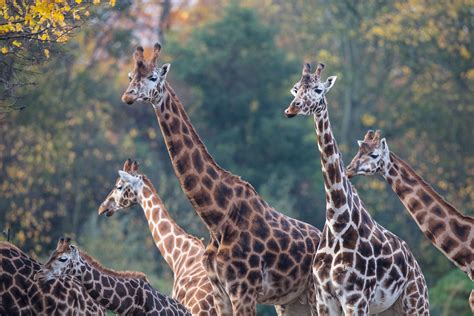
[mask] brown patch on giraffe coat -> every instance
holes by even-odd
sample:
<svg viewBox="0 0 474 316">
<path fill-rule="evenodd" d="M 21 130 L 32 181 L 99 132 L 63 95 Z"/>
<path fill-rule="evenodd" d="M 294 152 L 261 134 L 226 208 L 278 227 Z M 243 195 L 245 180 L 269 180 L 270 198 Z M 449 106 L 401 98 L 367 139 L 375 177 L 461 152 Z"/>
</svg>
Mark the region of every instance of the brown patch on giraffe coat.
<svg viewBox="0 0 474 316">
<path fill-rule="evenodd" d="M 183 174 L 190 169 L 190 160 L 188 155 L 182 155 L 182 157 L 177 160 L 176 163 L 176 168 L 179 174 Z"/>
<path fill-rule="evenodd" d="M 197 149 L 192 153 L 192 157 L 193 165 L 195 169 L 198 173 L 202 173 L 204 168 L 204 164 L 200 153 L 198 149 Z"/>
<path fill-rule="evenodd" d="M 421 209 L 422 207 L 421 203 L 415 198 L 410 198 L 410 200 L 408 202 L 408 206 L 411 212 L 414 213 L 415 213 Z"/>
<path fill-rule="evenodd" d="M 149 198 L 152 193 L 150 189 L 149 191 L 149 189 L 145 187 L 143 190 L 143 195 L 145 198 Z"/>
<path fill-rule="evenodd" d="M 212 203 L 211 197 L 208 192 L 204 190 L 200 190 L 197 194 L 194 195 L 194 200 L 196 204 L 200 207 L 211 205 Z"/>
<path fill-rule="evenodd" d="M 186 175 L 183 181 L 183 185 L 185 190 L 189 191 L 193 190 L 196 186 L 198 182 L 198 178 L 194 175 L 192 174 L 188 174 L 190 175 Z M 202 200 L 202 196 L 197 199 Z M 195 202 L 199 204 L 200 202 Z"/>
<path fill-rule="evenodd" d="M 440 246 L 445 252 L 449 254 L 452 251 L 459 245 L 459 242 L 449 236 L 446 236 L 441 242 Z"/>
<path fill-rule="evenodd" d="M 434 199 L 427 193 L 423 190 L 422 191 L 421 189 L 416 192 L 417 195 L 421 200 L 426 207 L 428 207 L 433 203 Z"/>
<path fill-rule="evenodd" d="M 436 205 L 435 205 L 431 208 L 431 212 L 435 215 L 441 218 L 444 218 L 446 215 L 440 206 Z"/>
<path fill-rule="evenodd" d="M 168 150 L 172 158 L 173 159 L 177 157 L 180 153 L 183 148 L 183 144 L 181 140 L 177 140 L 173 141 L 170 140 L 168 143 Z"/>
<path fill-rule="evenodd" d="M 416 214 L 415 218 L 418 223 L 423 223 L 426 216 L 428 215 L 427 212 L 423 211 L 421 211 Z"/>
<path fill-rule="evenodd" d="M 171 122 L 169 126 L 170 130 L 172 134 L 179 134 L 180 132 L 181 127 L 181 123 L 179 119 L 175 117 L 174 117 Z"/>
<path fill-rule="evenodd" d="M 183 135 L 183 139 L 185 146 L 189 149 L 193 148 L 194 145 L 190 137 L 185 135 Z"/>
<path fill-rule="evenodd" d="M 451 219 L 449 222 L 449 224 L 451 228 L 454 233 L 462 242 L 466 242 L 470 232 L 470 228 L 471 229 L 469 225 L 465 225 L 461 223 L 460 223 L 455 219 Z"/>
<path fill-rule="evenodd" d="M 441 221 L 437 221 L 432 219 L 428 222 L 428 226 L 431 233 L 435 236 L 439 236 L 446 228 L 446 225 Z"/>
<path fill-rule="evenodd" d="M 346 196 L 345 192 L 341 189 L 334 189 L 334 190 L 330 192 L 331 198 L 336 208 L 339 208 L 346 204 Z"/>
</svg>

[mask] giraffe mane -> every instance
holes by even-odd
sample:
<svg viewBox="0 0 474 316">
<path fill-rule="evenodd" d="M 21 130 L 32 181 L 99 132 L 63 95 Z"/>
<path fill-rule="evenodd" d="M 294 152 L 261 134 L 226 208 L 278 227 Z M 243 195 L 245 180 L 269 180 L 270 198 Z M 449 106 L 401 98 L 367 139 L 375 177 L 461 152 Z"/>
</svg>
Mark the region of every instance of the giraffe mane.
<svg viewBox="0 0 474 316">
<path fill-rule="evenodd" d="M 411 166 L 392 152 L 390 152 L 390 156 L 391 160 L 396 160 L 406 171 L 408 173 L 418 181 L 425 190 L 429 192 L 432 196 L 436 200 L 448 209 L 453 212 L 459 213 L 474 226 L 474 218 L 470 216 L 466 215 L 459 211 L 452 205 L 449 203 L 428 183 L 419 175 L 415 172 Z"/>
<path fill-rule="evenodd" d="M 119 271 L 111 269 L 105 267 L 97 260 L 91 256 L 81 249 L 80 251 L 79 249 L 80 256 L 85 260 L 92 266 L 102 272 L 108 275 L 122 278 L 133 279 L 137 279 L 142 280 L 149 283 L 149 282 L 145 273 L 136 271 Z"/>
</svg>

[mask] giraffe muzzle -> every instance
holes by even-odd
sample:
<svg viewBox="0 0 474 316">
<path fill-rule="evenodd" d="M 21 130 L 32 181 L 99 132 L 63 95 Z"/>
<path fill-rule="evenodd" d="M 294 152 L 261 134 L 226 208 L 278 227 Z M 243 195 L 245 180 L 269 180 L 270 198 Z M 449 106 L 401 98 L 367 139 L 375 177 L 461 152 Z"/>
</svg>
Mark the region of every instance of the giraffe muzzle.
<svg viewBox="0 0 474 316">
<path fill-rule="evenodd" d="M 121 101 L 127 104 L 130 105 L 134 103 L 136 99 L 136 96 L 126 92 L 126 93 L 123 94 L 121 99 L 123 100 Z"/>
<path fill-rule="evenodd" d="M 286 109 L 285 109 L 284 113 L 285 117 L 290 118 L 291 118 L 295 117 L 298 113 L 298 109 L 293 103 Z"/>
</svg>

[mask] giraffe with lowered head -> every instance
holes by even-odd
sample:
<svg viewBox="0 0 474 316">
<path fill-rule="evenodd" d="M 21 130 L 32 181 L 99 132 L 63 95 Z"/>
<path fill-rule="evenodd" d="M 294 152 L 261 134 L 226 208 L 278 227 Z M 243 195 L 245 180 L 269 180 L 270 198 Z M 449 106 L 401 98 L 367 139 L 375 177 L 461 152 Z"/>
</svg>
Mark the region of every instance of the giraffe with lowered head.
<svg viewBox="0 0 474 316">
<path fill-rule="evenodd" d="M 381 138 L 381 130 L 374 131 L 369 130 L 362 141 L 358 141 L 359 150 L 347 168 L 347 173 L 350 178 L 356 175 L 369 175 L 380 174 L 392 188 L 424 234 L 433 244 L 437 248 L 472 280 L 474 276 L 474 218 L 463 214 L 445 200 L 408 164 L 390 151 L 385 138 Z M 470 304 L 474 314 L 474 289 L 471 293 Z"/>
<path fill-rule="evenodd" d="M 0 264 L 1 268 L 0 277 L 0 315 L 107 315 L 105 310 L 100 304 L 96 303 L 78 280 L 70 276 L 60 279 L 56 279 L 46 283 L 42 283 L 36 282 L 35 277 L 36 273 L 42 268 L 41 264 L 30 257 L 14 245 L 7 242 L 0 242 Z"/>
<path fill-rule="evenodd" d="M 150 180 L 145 175 L 138 172 L 139 165 L 137 161 L 132 161 L 128 158 L 123 165 L 123 170 L 119 170 L 119 177 L 116 181 L 114 187 L 99 208 L 99 214 L 105 214 L 110 217 L 116 212 L 140 204 L 144 212 L 155 243 L 167 263 L 173 272 L 174 278 L 172 297 L 186 306 L 193 315 L 205 316 L 218 315 L 213 300 L 213 290 L 202 263 L 202 259 L 205 249 L 204 245 L 201 240 L 185 232 L 171 217 Z"/>
<path fill-rule="evenodd" d="M 224 313 L 233 313 L 237 315 L 255 315 L 257 303 L 263 304 L 282 305 L 298 302 L 315 304 L 309 288 L 312 283 L 311 266 L 313 255 L 319 241 L 320 231 L 312 226 L 284 215 L 273 208 L 263 200 L 249 183 L 221 168 L 210 155 L 190 121 L 183 106 L 173 90 L 166 80 L 170 67 L 169 63 L 157 68 L 156 64 L 162 46 L 156 44 L 150 61 L 145 60 L 143 47 L 138 47 L 134 54 L 135 68 L 129 75 L 130 83 L 122 98 L 125 103 L 131 104 L 137 101 L 143 101 L 153 105 L 175 173 L 185 194 L 209 231 L 211 238 L 204 257 L 204 266 L 213 285 L 216 300 L 225 306 Z"/>
<path fill-rule="evenodd" d="M 287 117 L 293 117 L 297 115 L 313 115 L 314 119 L 318 146 L 320 152 L 326 196 L 326 221 L 323 229 L 320 243 L 316 253 L 313 266 L 316 288 L 316 296 L 319 315 L 361 315 L 376 314 L 391 311 L 404 315 L 429 315 L 428 291 L 424 277 L 413 255 L 405 242 L 379 224 L 371 217 L 345 173 L 342 158 L 331 128 L 325 94 L 332 88 L 336 80 L 335 76 L 330 77 L 324 82 L 320 81 L 324 64 L 319 64 L 315 72 L 311 73 L 309 64 L 304 64 L 301 80 L 295 84 L 291 91 L 294 96 L 293 100 L 284 112 Z"/>
<path fill-rule="evenodd" d="M 140 272 L 124 271 L 116 271 L 104 267 L 96 260 L 81 250 L 70 244 L 70 238 L 60 238 L 57 247 L 43 267 L 36 275 L 36 279 L 40 282 L 46 282 L 50 280 L 65 276 L 72 276 L 78 278 L 88 292 L 96 301 L 107 309 L 112 311 L 120 315 L 134 315 L 191 316 L 191 314 L 185 307 L 177 301 L 162 294 L 152 287 L 148 281 L 145 274 Z"/>
</svg>

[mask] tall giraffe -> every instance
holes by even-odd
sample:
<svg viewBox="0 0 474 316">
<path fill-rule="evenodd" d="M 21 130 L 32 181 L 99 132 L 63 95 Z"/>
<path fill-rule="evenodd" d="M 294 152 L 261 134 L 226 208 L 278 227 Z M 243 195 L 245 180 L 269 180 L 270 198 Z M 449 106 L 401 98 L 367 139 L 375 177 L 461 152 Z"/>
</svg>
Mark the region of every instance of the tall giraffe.
<svg viewBox="0 0 474 316">
<path fill-rule="evenodd" d="M 139 162 L 128 159 L 124 162 L 123 170 L 119 171 L 119 177 L 116 181 L 114 187 L 99 208 L 99 215 L 104 213 L 108 216 L 112 216 L 115 212 L 140 204 L 147 219 L 149 228 L 157 247 L 174 274 L 172 297 L 179 301 L 191 311 L 193 315 L 218 315 L 213 300 L 213 290 L 202 262 L 202 258 L 205 251 L 205 247 L 201 240 L 185 232 L 171 217 L 150 180 L 144 175 L 138 173 Z"/>
<path fill-rule="evenodd" d="M 389 309 L 397 309 L 399 313 L 411 315 L 429 315 L 428 293 L 424 277 L 413 255 L 404 241 L 378 224 L 371 217 L 345 174 L 342 158 L 331 128 L 325 95 L 333 86 L 336 80 L 335 76 L 329 77 L 325 82 L 321 82 L 321 75 L 324 65 L 319 63 L 315 73 L 310 73 L 310 64 L 304 64 L 301 80 L 295 84 L 291 91 L 295 98 L 284 112 L 287 117 L 293 117 L 297 115 L 314 115 L 318 146 L 320 151 L 326 196 L 326 219 L 320 243 L 316 253 L 313 268 L 316 286 L 316 295 L 319 315 L 364 315 L 381 313 Z"/>
<path fill-rule="evenodd" d="M 310 225 L 291 218 L 278 212 L 262 199 L 249 183 L 218 166 L 207 150 L 191 123 L 182 104 L 169 84 L 165 81 L 171 65 L 166 64 L 159 68 L 155 65 L 162 47 L 156 43 L 150 62 L 144 59 L 143 48 L 138 47 L 134 54 L 135 68 L 129 75 L 131 81 L 121 100 L 131 105 L 134 101 L 143 101 L 153 105 L 172 163 L 176 175 L 184 192 L 211 234 L 211 240 L 206 250 L 204 261 L 205 268 L 213 285 L 216 300 L 220 301 L 226 308 L 223 312 L 241 315 L 255 315 L 257 303 L 265 304 L 280 305 L 296 302 L 315 302 L 307 286 L 312 282 L 311 265 L 312 257 L 319 241 L 320 231 Z"/>
<path fill-rule="evenodd" d="M 424 234 L 433 244 L 437 248 L 472 280 L 474 276 L 474 218 L 463 214 L 445 200 L 419 175 L 404 161 L 390 151 L 384 137 L 381 140 L 381 130 L 375 131 L 369 130 L 366 134 L 363 141 L 359 141 L 359 150 L 347 168 L 347 173 L 350 178 L 356 175 L 369 175 L 380 174 L 387 181 Z M 471 293 L 470 304 L 474 314 L 474 289 Z"/>
<path fill-rule="evenodd" d="M 0 315 L 106 315 L 105 309 L 93 300 L 85 289 L 78 280 L 72 277 L 66 277 L 62 279 L 58 279 L 45 283 L 38 283 L 35 279 L 35 275 L 41 268 L 41 264 L 37 262 L 11 243 L 5 242 L 0 242 Z"/>
<path fill-rule="evenodd" d="M 70 238 L 60 238 L 57 247 L 48 260 L 36 275 L 39 282 L 46 282 L 64 276 L 72 276 L 77 278 L 82 283 L 84 287 L 96 301 L 107 309 L 112 311 L 120 315 L 142 315 L 191 316 L 191 314 L 184 305 L 175 300 L 160 293 L 150 285 L 145 274 L 140 272 L 122 271 L 117 271 L 105 268 L 96 260 L 81 250 L 70 244 Z"/>
</svg>

